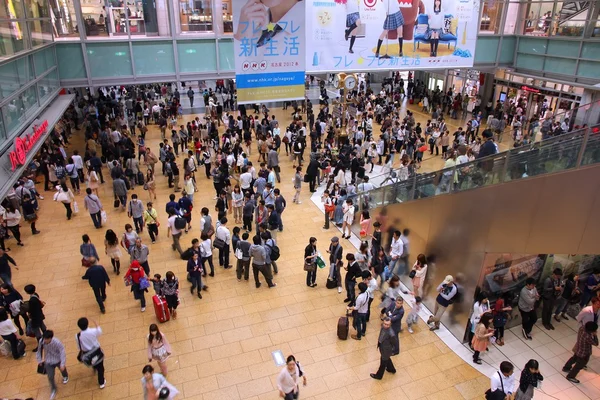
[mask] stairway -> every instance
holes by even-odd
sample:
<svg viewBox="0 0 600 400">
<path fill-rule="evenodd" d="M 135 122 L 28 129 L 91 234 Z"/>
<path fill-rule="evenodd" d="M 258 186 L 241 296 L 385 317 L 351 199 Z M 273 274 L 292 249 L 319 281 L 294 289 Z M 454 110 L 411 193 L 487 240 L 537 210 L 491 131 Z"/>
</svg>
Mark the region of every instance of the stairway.
<svg viewBox="0 0 600 400">
<path fill-rule="evenodd" d="M 591 2 L 589 1 L 564 1 L 561 9 L 559 12 L 559 25 L 570 20 L 588 10 Z"/>
</svg>

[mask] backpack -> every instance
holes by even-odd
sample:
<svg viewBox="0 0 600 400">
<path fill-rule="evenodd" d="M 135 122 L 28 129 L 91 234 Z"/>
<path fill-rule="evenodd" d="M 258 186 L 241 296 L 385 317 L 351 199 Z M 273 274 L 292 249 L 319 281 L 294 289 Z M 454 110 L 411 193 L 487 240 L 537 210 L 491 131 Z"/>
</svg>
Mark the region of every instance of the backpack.
<svg viewBox="0 0 600 400">
<path fill-rule="evenodd" d="M 188 249 L 181 253 L 181 256 L 180 256 L 182 260 L 190 260 L 193 256 L 194 252 L 193 247 L 188 248 Z"/>
<path fill-rule="evenodd" d="M 185 229 L 186 227 L 187 222 L 184 217 L 177 216 L 175 219 L 174 224 L 175 228 L 179 230 Z"/>
<path fill-rule="evenodd" d="M 57 166 L 55 170 L 55 174 L 58 179 L 62 179 L 65 178 L 66 174 L 66 172 L 65 168 L 61 166 Z"/>
<path fill-rule="evenodd" d="M 267 245 L 270 249 L 271 250 L 270 259 L 273 261 L 277 261 L 280 257 L 280 250 L 277 245 L 273 244 L 274 245 Z"/>
</svg>

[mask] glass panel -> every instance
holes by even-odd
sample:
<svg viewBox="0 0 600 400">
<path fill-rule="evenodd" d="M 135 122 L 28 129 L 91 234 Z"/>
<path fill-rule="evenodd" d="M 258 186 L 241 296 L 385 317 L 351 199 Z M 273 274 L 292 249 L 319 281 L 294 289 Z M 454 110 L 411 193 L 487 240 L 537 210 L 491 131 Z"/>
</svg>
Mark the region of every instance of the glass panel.
<svg viewBox="0 0 600 400">
<path fill-rule="evenodd" d="M 11 56 L 28 48 L 28 43 L 25 26 L 25 22 L 11 21 L 13 22 L 0 22 L 0 57 L 7 56 Z"/>
<path fill-rule="evenodd" d="M 594 59 L 600 60 L 600 43 L 598 43 L 584 42 L 583 45 L 581 54 L 581 58 Z"/>
<path fill-rule="evenodd" d="M 521 38 L 519 41 L 518 50 L 520 52 L 538 54 L 545 54 L 547 46 L 548 39 Z"/>
<path fill-rule="evenodd" d="M 594 31 L 593 29 L 592 36 L 595 37 L 600 37 L 600 21 L 597 21 L 595 24 Z"/>
<path fill-rule="evenodd" d="M 600 130 L 598 126 L 591 128 L 590 135 L 588 139 L 582 160 L 582 165 L 588 165 L 598 163 L 600 162 L 600 135 L 597 133 L 600 133 Z"/>
<path fill-rule="evenodd" d="M 23 57 L 0 66 L 0 93 L 2 97 L 6 97 L 26 84 L 34 77 L 29 63 L 30 57 Z"/>
<path fill-rule="evenodd" d="M 523 68 L 531 70 L 542 70 L 543 68 L 544 56 L 538 56 L 526 54 L 517 54 L 517 58 L 516 67 Z"/>
<path fill-rule="evenodd" d="M 87 78 L 86 74 L 81 45 L 78 43 L 57 43 L 56 48 L 59 71 L 61 79 L 70 79 Z"/>
<path fill-rule="evenodd" d="M 120 43 L 88 43 L 87 48 L 89 64 L 90 65 L 92 77 L 127 76 L 133 76 L 129 48 L 127 43 L 118 42 Z"/>
<path fill-rule="evenodd" d="M 0 114 L 0 143 L 3 143 L 6 139 L 6 133 L 3 120 Z"/>
<path fill-rule="evenodd" d="M 552 28 L 551 35 L 555 36 L 568 37 L 582 37 L 584 32 L 586 21 L 584 20 L 567 20 L 560 24 L 557 23 L 555 28 Z"/>
<path fill-rule="evenodd" d="M 482 3 L 483 10 L 482 11 L 480 26 L 480 34 L 495 34 L 500 33 L 499 31 L 500 21 L 502 17 L 502 12 L 504 4 L 500 1 L 487 1 Z"/>
<path fill-rule="evenodd" d="M 175 74 L 175 68 L 172 43 L 166 42 L 133 42 L 133 52 L 135 63 L 136 74 L 139 75 L 166 74 Z"/>
<path fill-rule="evenodd" d="M 52 30 L 52 26 L 49 20 L 40 20 L 36 21 L 32 21 L 28 22 L 31 38 L 32 47 L 35 47 L 47 44 L 52 43 L 53 39 Z"/>
<path fill-rule="evenodd" d="M 223 32 L 226 34 L 233 34 L 233 28 L 232 5 L 232 0 L 222 0 L 223 23 Z"/>
<path fill-rule="evenodd" d="M 233 41 L 227 40 L 219 40 L 219 67 L 221 71 L 231 71 L 235 70 L 234 50 Z"/>
<path fill-rule="evenodd" d="M 209 32 L 213 31 L 212 4 L 210 0 L 174 0 L 175 8 L 179 10 L 179 17 L 180 29 L 179 33 L 186 34 L 191 34 L 199 32 Z"/>
<path fill-rule="evenodd" d="M 547 36 L 550 34 L 553 23 L 552 13 L 554 5 L 554 2 L 546 2 L 542 3 L 527 3 L 527 17 L 524 24 L 524 30 L 523 34 L 527 35 L 542 36 Z"/>
<path fill-rule="evenodd" d="M 596 78 L 600 79 L 600 68 L 598 68 L 598 63 L 593 61 L 588 61 L 580 60 L 577 75 L 592 78 Z"/>
<path fill-rule="evenodd" d="M 72 0 L 54 0 L 53 13 L 53 20 L 54 32 L 57 37 L 79 37 L 76 15 L 73 2 Z"/>
<path fill-rule="evenodd" d="M 37 93 L 35 85 L 34 85 L 7 104 L 2 107 L 2 111 L 6 125 L 7 134 L 9 137 L 17 131 L 35 112 L 38 108 L 37 99 Z"/>
<path fill-rule="evenodd" d="M 215 41 L 211 41 L 207 40 L 203 41 L 189 40 L 177 42 L 180 73 L 181 72 L 216 71 L 216 52 Z"/>
<path fill-rule="evenodd" d="M 23 0 L 4 0 L 0 5 L 0 17 L 8 19 L 24 19 L 25 17 L 23 4 Z"/>
<path fill-rule="evenodd" d="M 51 18 L 50 11 L 49 12 L 48 2 L 45 0 L 27 0 L 25 4 L 26 4 L 26 13 L 28 18 Z"/>
<path fill-rule="evenodd" d="M 516 37 L 503 36 L 502 42 L 499 63 L 508 63 L 512 64 L 513 62 L 515 50 L 516 41 Z"/>
<path fill-rule="evenodd" d="M 475 54 L 475 63 L 487 64 L 496 62 L 497 49 L 499 41 L 499 37 L 489 37 L 481 36 L 477 38 Z"/>
<path fill-rule="evenodd" d="M 60 87 L 57 72 L 57 70 L 54 70 L 47 75 L 39 81 L 38 86 L 38 91 L 39 95 L 40 103 L 43 103 L 45 99 L 46 99 Z"/>
<path fill-rule="evenodd" d="M 552 72 L 561 74 L 566 75 L 574 75 L 576 68 L 576 60 L 572 59 L 566 59 L 551 57 L 547 57 L 545 61 L 544 70 L 547 72 Z"/>
<path fill-rule="evenodd" d="M 555 56 L 576 57 L 580 56 L 579 55 L 579 46 L 574 45 L 572 41 L 550 40 L 549 39 L 548 44 L 547 54 Z"/>
<path fill-rule="evenodd" d="M 505 19 L 505 23 L 503 31 L 504 35 L 511 35 L 515 34 L 518 21 L 519 12 L 520 4 L 518 0 L 509 1 Z"/>
<path fill-rule="evenodd" d="M 53 49 L 44 49 L 33 54 L 36 75 L 39 76 L 46 72 L 46 71 L 54 66 L 53 60 L 49 57 L 48 53 L 52 54 L 53 59 Z"/>
</svg>

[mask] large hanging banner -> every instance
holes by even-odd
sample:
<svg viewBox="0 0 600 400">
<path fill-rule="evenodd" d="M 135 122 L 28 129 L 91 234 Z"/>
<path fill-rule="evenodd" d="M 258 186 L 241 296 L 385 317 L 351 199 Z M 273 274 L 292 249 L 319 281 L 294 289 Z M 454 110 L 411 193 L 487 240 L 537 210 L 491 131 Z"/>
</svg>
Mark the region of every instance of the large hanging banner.
<svg viewBox="0 0 600 400">
<path fill-rule="evenodd" d="M 460 68 L 473 66 L 479 16 L 479 0 L 310 0 L 307 10 L 307 72 L 343 71 L 363 71 L 377 69 L 398 69 L 402 70 L 425 69 Z"/>
<path fill-rule="evenodd" d="M 300 99 L 304 99 L 305 53 L 306 40 L 305 19 L 305 0 L 232 0 L 234 32 L 234 50 L 235 54 L 237 95 L 239 104 Z"/>
</svg>

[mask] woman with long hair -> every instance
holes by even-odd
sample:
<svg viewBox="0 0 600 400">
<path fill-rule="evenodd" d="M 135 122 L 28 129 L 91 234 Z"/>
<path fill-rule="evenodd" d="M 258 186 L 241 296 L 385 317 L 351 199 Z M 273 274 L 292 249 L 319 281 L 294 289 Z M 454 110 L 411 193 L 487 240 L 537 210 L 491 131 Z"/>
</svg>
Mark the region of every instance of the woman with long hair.
<svg viewBox="0 0 600 400">
<path fill-rule="evenodd" d="M 153 170 L 149 168 L 147 171 L 146 178 L 146 184 L 145 182 L 144 187 L 148 192 L 149 198 L 151 201 L 154 196 L 154 200 L 158 199 L 157 198 L 156 193 L 156 184 L 154 176 Z"/>
<path fill-rule="evenodd" d="M 490 342 L 490 337 L 494 335 L 494 330 L 491 326 L 492 317 L 491 314 L 484 314 L 481 318 L 475 329 L 474 336 L 471 343 L 474 351 L 473 358 L 473 362 L 477 364 L 482 364 L 480 357 L 480 353 L 486 351 Z"/>
<path fill-rule="evenodd" d="M 419 254 L 415 263 L 413 266 L 412 271 L 415 271 L 414 275 L 412 279 L 413 291 L 416 296 L 423 297 L 423 287 L 427 272 L 428 267 L 427 262 L 427 257 L 423 254 Z"/>
<path fill-rule="evenodd" d="M 492 310 L 490 308 L 488 297 L 486 293 L 480 290 L 476 295 L 470 320 L 471 328 L 469 334 L 469 343 L 471 344 L 476 331 L 477 326 L 484 315 L 489 314 L 491 315 Z"/>
<path fill-rule="evenodd" d="M 62 183 L 58 186 L 58 190 L 55 196 L 55 201 L 61 202 L 64 206 L 66 210 L 66 215 L 68 220 L 72 219 L 71 218 L 73 213 L 72 204 L 75 198 L 73 192 L 67 187 L 66 183 Z"/>
<path fill-rule="evenodd" d="M 111 263 L 113 267 L 114 272 L 118 275 L 120 274 L 120 258 L 123 256 L 119 247 L 119 241 L 116 234 L 111 228 L 106 231 L 104 244 L 105 246 L 105 254 L 111 258 Z"/>
<path fill-rule="evenodd" d="M 310 287 L 316 287 L 316 260 L 318 256 L 316 245 L 317 239 L 314 237 L 310 237 L 309 243 L 305 249 L 304 254 L 304 262 L 305 266 L 311 265 L 311 268 L 305 268 L 307 271 L 306 281 L 306 285 Z"/>
<path fill-rule="evenodd" d="M 147 347 L 148 361 L 156 360 L 160 368 L 162 376 L 167 376 L 167 367 L 166 362 L 171 354 L 171 347 L 165 335 L 161 332 L 156 324 L 151 324 L 149 327 L 149 332 L 147 339 L 148 344 Z"/>
<path fill-rule="evenodd" d="M 299 362 L 297 362 L 294 356 L 292 354 L 286 358 L 286 366 L 282 369 L 277 378 L 277 388 L 278 388 L 280 397 L 286 400 L 291 400 L 298 399 L 299 391 L 299 386 L 298 381 L 302 378 L 303 385 L 307 386 L 307 379 Z"/>
<path fill-rule="evenodd" d="M 428 13 L 428 33 L 430 37 L 430 57 L 436 57 L 438 49 L 440 35 L 443 33 L 444 18 L 444 14 L 442 13 L 441 0 L 434 0 L 433 13 Z"/>
<path fill-rule="evenodd" d="M 12 204 L 8 204 L 5 208 L 6 209 L 5 213 L 3 217 L 6 227 L 13 235 L 19 246 L 24 246 L 21 240 L 20 226 L 19 224 L 21 220 L 21 214 L 18 209 L 15 208 Z"/>
<path fill-rule="evenodd" d="M 538 386 L 539 381 L 543 381 L 544 379 L 539 370 L 539 365 L 538 360 L 530 359 L 522 370 L 518 389 L 514 400 L 529 400 L 533 399 L 534 393 L 534 388 Z"/>
<path fill-rule="evenodd" d="M 170 313 L 173 317 L 173 319 L 177 319 L 177 307 L 179 302 L 178 295 L 179 283 L 177 278 L 172 271 L 168 271 L 164 279 L 161 284 L 161 294 L 165 297 Z"/>
</svg>

